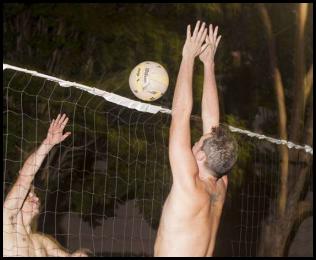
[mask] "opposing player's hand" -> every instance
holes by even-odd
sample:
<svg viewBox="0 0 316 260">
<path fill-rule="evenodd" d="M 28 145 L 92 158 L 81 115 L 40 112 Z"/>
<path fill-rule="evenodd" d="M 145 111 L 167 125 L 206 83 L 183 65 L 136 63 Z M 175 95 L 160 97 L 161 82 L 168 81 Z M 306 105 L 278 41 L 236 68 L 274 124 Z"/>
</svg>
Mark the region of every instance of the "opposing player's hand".
<svg viewBox="0 0 316 260">
<path fill-rule="evenodd" d="M 207 33 L 207 28 L 205 28 L 205 24 L 204 21 L 200 27 L 200 21 L 198 21 L 193 32 L 193 34 L 191 34 L 191 27 L 189 24 L 187 27 L 187 35 L 185 43 L 183 48 L 182 55 L 184 57 L 193 58 L 193 59 L 200 54 L 203 50 L 202 48 L 201 50 L 202 45 L 205 40 Z"/>
<path fill-rule="evenodd" d="M 75 252 L 69 256 L 74 257 L 88 257 L 88 255 L 86 253 L 82 252 Z"/>
<path fill-rule="evenodd" d="M 217 36 L 218 30 L 218 26 L 216 26 L 213 32 L 213 28 L 212 23 L 209 27 L 209 34 L 206 36 L 205 41 L 205 42 L 202 47 L 202 50 L 199 56 L 200 59 L 204 64 L 209 63 L 214 63 L 214 57 L 221 38 L 221 35 Z"/>
<path fill-rule="evenodd" d="M 92 252 L 88 249 L 79 249 L 77 250 L 69 256 L 74 257 L 88 257 L 88 253 L 92 254 L 90 253 Z"/>
<path fill-rule="evenodd" d="M 59 143 L 63 141 L 72 133 L 69 132 L 65 132 L 67 133 L 63 134 L 63 131 L 69 119 L 66 115 L 67 114 L 63 114 L 61 117 L 61 114 L 58 114 L 57 118 L 52 121 L 49 128 L 47 136 L 44 142 L 49 145 L 54 145 Z"/>
</svg>

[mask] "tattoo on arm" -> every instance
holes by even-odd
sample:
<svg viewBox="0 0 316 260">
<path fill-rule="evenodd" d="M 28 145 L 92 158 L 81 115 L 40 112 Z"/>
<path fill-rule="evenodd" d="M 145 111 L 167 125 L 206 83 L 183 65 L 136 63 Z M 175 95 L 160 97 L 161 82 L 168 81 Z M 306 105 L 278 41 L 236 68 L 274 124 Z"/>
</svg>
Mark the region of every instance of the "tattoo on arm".
<svg viewBox="0 0 316 260">
<path fill-rule="evenodd" d="M 218 201 L 218 194 L 215 192 L 213 192 L 212 194 L 211 192 L 210 199 L 212 203 L 212 207 L 214 204 L 214 203 Z"/>
</svg>

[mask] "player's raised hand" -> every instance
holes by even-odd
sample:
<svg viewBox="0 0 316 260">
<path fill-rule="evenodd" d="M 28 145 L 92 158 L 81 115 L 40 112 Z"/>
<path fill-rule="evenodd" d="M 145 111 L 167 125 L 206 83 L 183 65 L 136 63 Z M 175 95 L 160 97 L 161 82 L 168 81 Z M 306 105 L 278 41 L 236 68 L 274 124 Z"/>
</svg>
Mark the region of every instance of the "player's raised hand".
<svg viewBox="0 0 316 260">
<path fill-rule="evenodd" d="M 203 50 L 202 48 L 201 50 L 202 45 L 205 40 L 207 33 L 207 28 L 205 28 L 205 24 L 204 21 L 200 27 L 200 21 L 197 21 L 195 28 L 192 34 L 191 33 L 191 27 L 189 24 L 187 27 L 187 35 L 185 43 L 183 48 L 182 55 L 184 57 L 194 58 L 200 54 Z"/>
<path fill-rule="evenodd" d="M 212 24 L 210 24 L 209 29 L 209 34 L 206 36 L 205 41 L 205 42 L 202 47 L 202 50 L 199 56 L 200 60 L 205 64 L 206 63 L 214 63 L 214 57 L 221 38 L 221 35 L 217 36 L 218 30 L 218 26 L 215 27 L 214 32 Z"/>
<path fill-rule="evenodd" d="M 45 140 L 45 143 L 50 145 L 54 145 L 59 143 L 66 139 L 71 133 L 69 132 L 65 132 L 67 133 L 63 134 L 63 131 L 69 119 L 66 115 L 67 114 L 63 114 L 61 117 L 61 114 L 58 114 L 57 118 L 52 121 L 49 128 L 47 136 Z"/>
</svg>

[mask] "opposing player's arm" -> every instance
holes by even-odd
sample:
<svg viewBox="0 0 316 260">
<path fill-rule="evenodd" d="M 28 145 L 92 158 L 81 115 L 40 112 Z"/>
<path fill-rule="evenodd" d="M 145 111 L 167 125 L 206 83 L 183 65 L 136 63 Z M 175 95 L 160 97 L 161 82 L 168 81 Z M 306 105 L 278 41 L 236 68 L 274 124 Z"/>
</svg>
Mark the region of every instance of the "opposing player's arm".
<svg viewBox="0 0 316 260">
<path fill-rule="evenodd" d="M 19 172 L 19 175 L 11 190 L 9 192 L 6 198 L 3 206 L 4 210 L 4 216 L 9 217 L 13 215 L 17 215 L 22 206 L 31 186 L 31 184 L 37 172 L 46 156 L 54 145 L 64 140 L 64 139 L 71 134 L 69 133 L 62 134 L 64 128 L 67 123 L 68 119 L 65 114 L 62 117 L 58 115 L 57 119 L 52 121 L 46 138 L 35 152 L 31 154 L 25 162 L 22 168 Z"/>
<path fill-rule="evenodd" d="M 62 257 L 67 257 L 71 255 L 68 251 L 59 244 L 57 240 L 54 239 L 51 235 L 39 233 L 32 233 L 31 236 L 34 241 L 35 239 L 40 246 L 41 244 L 41 249 L 45 250 L 46 254 L 51 257 L 51 256 Z"/>
<path fill-rule="evenodd" d="M 34 237 L 38 240 L 43 247 L 47 254 L 47 256 L 66 257 L 70 256 L 70 253 L 57 242 L 54 238 L 49 235 L 45 234 L 39 234 L 38 233 L 31 235 Z"/>
<path fill-rule="evenodd" d="M 71 253 L 66 249 L 55 239 L 50 235 L 37 233 L 34 233 L 31 235 L 33 239 L 35 239 L 41 244 L 43 248 L 46 252 L 48 257 L 68 257 L 77 256 L 86 257 L 87 255 L 85 251 L 88 251 L 82 249 L 78 250 L 73 253 Z"/>
<path fill-rule="evenodd" d="M 187 37 L 183 49 L 182 58 L 174 94 L 172 108 L 172 117 L 169 140 L 169 157 L 173 174 L 176 179 L 179 176 L 181 180 L 185 174 L 192 173 L 192 175 L 198 170 L 191 149 L 190 126 L 190 117 L 193 103 L 192 94 L 192 83 L 194 60 L 197 55 L 201 52 L 201 47 L 207 33 L 204 22 L 200 28 L 200 22 L 198 21 L 191 37 L 190 25 L 187 28 Z"/>
<path fill-rule="evenodd" d="M 214 64 L 214 58 L 221 36 L 217 37 L 218 27 L 215 28 L 214 32 L 211 24 L 209 28 L 209 33 L 206 38 L 207 48 L 200 54 L 199 59 L 203 62 L 204 66 L 204 80 L 203 85 L 202 108 L 203 134 L 210 133 L 212 128 L 219 125 L 219 115 L 220 117 L 219 108 L 218 93 L 216 84 Z"/>
<path fill-rule="evenodd" d="M 28 193 L 35 175 L 39 168 L 42 162 L 51 148 L 51 147 L 47 145 L 43 142 L 37 150 L 28 157 L 19 173 L 19 175 L 16 181 L 6 197 L 3 208 L 6 214 L 13 215 L 17 215 L 22 206 L 25 199 Z"/>
</svg>

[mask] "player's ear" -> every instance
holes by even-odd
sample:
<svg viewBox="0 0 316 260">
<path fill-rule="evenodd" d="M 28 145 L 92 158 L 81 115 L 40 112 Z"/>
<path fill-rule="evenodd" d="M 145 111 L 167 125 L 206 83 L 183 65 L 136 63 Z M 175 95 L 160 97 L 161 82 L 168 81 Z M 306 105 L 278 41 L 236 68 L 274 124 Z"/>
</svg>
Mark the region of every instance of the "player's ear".
<svg viewBox="0 0 316 260">
<path fill-rule="evenodd" d="M 203 150 L 199 150 L 201 151 L 198 151 L 196 155 L 197 161 L 202 163 L 203 162 L 206 160 L 206 155 L 204 151 Z"/>
</svg>

